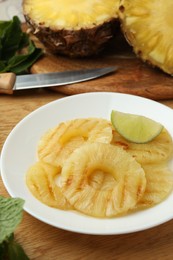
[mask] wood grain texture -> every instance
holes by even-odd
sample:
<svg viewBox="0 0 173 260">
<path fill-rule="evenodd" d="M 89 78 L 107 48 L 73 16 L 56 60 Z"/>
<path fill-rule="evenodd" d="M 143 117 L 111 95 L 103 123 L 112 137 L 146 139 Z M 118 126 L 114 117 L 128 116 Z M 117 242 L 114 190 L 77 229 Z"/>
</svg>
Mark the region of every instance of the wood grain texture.
<svg viewBox="0 0 173 260">
<path fill-rule="evenodd" d="M 154 228 L 132 234 L 104 236 L 78 234 L 66 231 L 50 226 L 36 219 L 25 212 L 22 221 L 16 230 L 15 235 L 16 240 L 22 245 L 31 260 L 62 260 L 66 259 L 71 260 L 94 260 L 96 259 L 103 260 L 107 259 L 112 260 L 136 260 L 141 259 L 156 260 L 169 260 L 173 259 L 173 220 Z M 1 150 L 4 142 L 10 132 L 18 122 L 31 112 L 41 106 L 49 102 L 63 97 L 65 96 L 47 89 L 18 91 L 11 95 L 1 95 L 0 100 L 0 150 Z M 0 176 L 0 195 L 9 196 L 2 181 Z M 161 102 L 173 108 L 173 100 L 166 100 Z"/>
<path fill-rule="evenodd" d="M 130 48 L 121 34 L 119 34 L 107 47 L 107 49 L 98 56 L 88 58 L 74 59 L 63 56 L 50 54 L 46 51 L 44 56 L 32 66 L 31 73 L 43 73 L 59 71 L 74 70 L 80 69 L 113 66 L 118 66 L 118 71 L 103 77 L 88 81 L 64 86 L 54 87 L 54 91 L 68 95 L 90 92 L 117 92 L 137 95 L 149 98 L 155 100 L 173 99 L 173 77 L 156 68 L 153 68 L 140 60 L 133 53 L 131 48 Z M 34 39 L 37 45 L 43 47 L 36 38 L 31 38 Z"/>
</svg>

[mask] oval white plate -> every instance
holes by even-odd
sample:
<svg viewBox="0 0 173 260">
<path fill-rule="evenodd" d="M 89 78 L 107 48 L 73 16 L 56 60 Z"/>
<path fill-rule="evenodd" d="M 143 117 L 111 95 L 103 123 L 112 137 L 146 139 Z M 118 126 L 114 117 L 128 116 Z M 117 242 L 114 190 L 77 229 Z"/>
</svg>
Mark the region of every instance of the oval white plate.
<svg viewBox="0 0 173 260">
<path fill-rule="evenodd" d="M 8 137 L 3 147 L 1 157 L 1 173 L 4 184 L 9 193 L 13 197 L 20 197 L 25 200 L 25 204 L 24 208 L 29 214 L 42 221 L 56 227 L 71 231 L 89 234 L 98 234 L 102 235 L 109 234 L 123 234 L 147 229 L 163 223 L 173 218 L 173 193 L 164 201 L 158 205 L 151 208 L 121 217 L 109 219 L 100 219 L 86 216 L 76 212 L 59 210 L 51 208 L 41 203 L 31 195 L 25 183 L 25 174 L 29 166 L 33 164 L 36 160 L 36 151 L 38 142 L 42 134 L 50 128 L 54 127 L 59 123 L 70 119 L 92 117 L 100 117 L 109 119 L 112 108 L 120 111 L 144 115 L 162 123 L 168 130 L 173 137 L 173 110 L 163 105 L 151 100 L 136 96 L 116 93 L 92 93 L 75 95 L 57 100 L 41 107 L 24 118 L 21 122 L 17 124 Z"/>
</svg>

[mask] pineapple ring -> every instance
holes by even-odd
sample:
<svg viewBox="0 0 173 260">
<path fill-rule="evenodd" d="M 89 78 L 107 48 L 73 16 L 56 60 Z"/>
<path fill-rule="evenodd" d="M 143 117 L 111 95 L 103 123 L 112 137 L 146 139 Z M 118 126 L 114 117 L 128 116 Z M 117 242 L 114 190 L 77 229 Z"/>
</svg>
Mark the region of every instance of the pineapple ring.
<svg viewBox="0 0 173 260">
<path fill-rule="evenodd" d="M 26 183 L 29 189 L 34 196 L 35 197 L 43 203 L 51 207 L 52 207 L 65 210 L 73 208 L 71 206 L 66 199 L 61 191 L 61 188 L 57 186 L 55 180 L 60 173 L 61 172 L 61 168 L 50 165 L 43 162 L 37 162 L 29 168 L 27 172 L 26 179 Z"/>
<path fill-rule="evenodd" d="M 121 147 L 134 157 L 139 163 L 145 164 L 152 163 L 156 163 L 159 161 L 165 161 L 169 160 L 172 155 L 173 151 L 173 142 L 171 137 L 167 130 L 164 128 L 162 131 L 155 139 L 148 143 L 144 144 L 136 144 L 128 141 L 120 135 L 117 131 L 113 130 L 113 138 L 111 144 Z"/>
<path fill-rule="evenodd" d="M 97 143 L 89 143 L 75 150 L 65 163 L 61 173 L 61 184 L 63 193 L 69 202 L 76 210 L 95 217 L 112 217 L 123 213 L 127 213 L 127 211 L 135 207 L 135 206 L 144 193 L 146 185 L 146 180 L 144 171 L 139 163 L 123 149 L 109 144 Z M 115 181 L 115 185 L 111 185 L 111 189 L 98 189 L 90 184 L 90 175 L 100 172 L 99 171 L 105 174 L 111 174 Z"/>
<path fill-rule="evenodd" d="M 166 165 L 160 164 L 156 164 L 158 165 L 152 164 L 154 165 L 147 165 L 143 166 L 145 172 L 147 183 L 145 192 L 143 196 L 136 206 L 137 209 L 149 207 L 154 206 L 154 205 L 159 203 L 165 199 L 170 193 L 173 189 L 173 175 L 172 171 L 170 171 Z"/>
<path fill-rule="evenodd" d="M 112 129 L 111 125 L 109 121 L 105 119 L 91 118 L 85 119 L 76 119 L 61 123 L 56 127 L 50 130 L 45 134 L 43 136 L 40 140 L 38 146 L 38 155 L 39 159 L 44 161 L 55 166 L 63 166 L 64 162 L 73 151 L 77 148 L 86 143 L 86 141 L 93 142 L 97 142 L 110 143 L 112 138 Z"/>
</svg>

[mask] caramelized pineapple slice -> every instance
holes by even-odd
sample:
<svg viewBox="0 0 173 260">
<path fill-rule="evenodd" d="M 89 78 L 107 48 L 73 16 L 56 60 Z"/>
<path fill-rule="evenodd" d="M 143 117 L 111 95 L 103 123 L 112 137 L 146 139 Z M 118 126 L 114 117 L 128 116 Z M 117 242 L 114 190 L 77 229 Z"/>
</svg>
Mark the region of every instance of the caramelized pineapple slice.
<svg viewBox="0 0 173 260">
<path fill-rule="evenodd" d="M 173 7 L 173 0 L 142 0 L 120 0 L 119 15 L 121 22 L 123 31 L 128 41 L 133 47 L 135 53 L 145 61 L 161 69 L 165 72 L 169 74 L 173 74 L 173 28 L 173 17 L 172 13 Z"/>
<path fill-rule="evenodd" d="M 125 150 L 135 158 L 139 163 L 144 164 L 155 163 L 167 161 L 170 159 L 173 153 L 173 143 L 171 135 L 168 132 L 164 127 L 162 131 L 155 139 L 147 143 L 142 144 L 138 144 L 134 143 L 128 141 L 120 135 L 117 131 L 113 130 L 113 138 L 111 142 L 111 144 L 122 147 Z"/>
<path fill-rule="evenodd" d="M 62 189 L 64 195 L 72 206 L 77 210 L 94 217 L 112 217 L 120 214 L 124 214 L 134 207 L 141 198 L 144 193 L 146 185 L 146 180 L 144 171 L 139 163 L 123 149 L 109 144 L 101 143 L 87 143 L 74 151 L 64 164 L 61 175 Z M 105 179 L 104 175 L 108 175 Z"/>
<path fill-rule="evenodd" d="M 39 159 L 44 161 L 55 166 L 63 166 L 64 162 L 68 157 L 74 150 L 87 142 L 93 142 L 110 143 L 112 139 L 112 128 L 110 123 L 108 120 L 100 118 L 87 118 L 85 119 L 77 119 L 71 120 L 61 123 L 56 127 L 50 130 L 42 136 L 39 142 L 38 147 L 38 155 Z"/>
<path fill-rule="evenodd" d="M 136 206 L 137 209 L 139 209 L 154 206 L 154 205 L 159 203 L 166 199 L 172 191 L 173 189 L 173 172 L 169 169 L 167 165 L 159 163 L 157 164 L 143 165 L 144 170 L 147 181 L 146 189 L 144 194 L 143 196 Z"/>
<path fill-rule="evenodd" d="M 70 209 L 72 209 L 71 205 L 68 202 L 64 196 L 62 192 L 60 187 L 56 184 L 56 180 L 58 176 L 59 176 L 61 172 L 61 168 L 50 165 L 40 161 L 39 161 L 34 164 L 34 165 L 30 166 L 27 172 L 26 177 L 26 183 L 29 189 L 34 196 L 35 197 L 43 203 L 51 207 L 65 210 Z"/>
</svg>

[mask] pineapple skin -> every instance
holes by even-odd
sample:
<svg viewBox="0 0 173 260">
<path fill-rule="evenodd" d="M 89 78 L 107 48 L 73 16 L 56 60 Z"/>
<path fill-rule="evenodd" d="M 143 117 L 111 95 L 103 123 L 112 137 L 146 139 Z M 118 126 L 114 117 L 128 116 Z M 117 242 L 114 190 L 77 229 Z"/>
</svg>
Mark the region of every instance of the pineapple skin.
<svg viewBox="0 0 173 260">
<path fill-rule="evenodd" d="M 44 24 L 36 24 L 28 15 L 24 15 L 27 25 L 31 31 L 32 34 L 38 38 L 48 51 L 55 54 L 61 54 L 67 56 L 74 57 L 87 57 L 97 55 L 105 49 L 107 44 L 114 38 L 119 27 L 119 23 L 117 18 L 113 18 L 103 23 L 92 28 L 85 29 L 83 28 L 76 30 L 65 30 L 67 29 L 54 30 L 48 27 L 44 27 Z"/>
<path fill-rule="evenodd" d="M 101 52 L 116 34 L 117 29 L 119 29 L 118 8 L 119 4 L 119 0 L 107 0 L 106 2 L 103 0 L 82 0 L 84 1 L 76 0 L 45 0 L 42 4 L 42 0 L 23 0 L 23 13 L 27 24 L 31 31 L 50 52 L 62 54 L 73 57 L 85 57 L 95 55 Z"/>
</svg>

